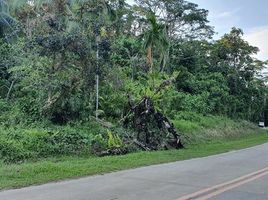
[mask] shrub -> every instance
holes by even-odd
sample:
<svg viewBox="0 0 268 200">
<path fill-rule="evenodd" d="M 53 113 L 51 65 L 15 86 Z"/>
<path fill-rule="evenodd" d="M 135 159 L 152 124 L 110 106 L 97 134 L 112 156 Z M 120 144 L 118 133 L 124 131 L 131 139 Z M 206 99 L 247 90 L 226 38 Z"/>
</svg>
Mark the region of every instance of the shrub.
<svg viewBox="0 0 268 200">
<path fill-rule="evenodd" d="M 90 153 L 92 141 L 92 133 L 85 130 L 79 130 L 79 128 L 67 126 L 63 128 L 64 127 L 54 127 L 52 132 L 47 129 L 37 128 L 30 128 L 24 129 L 19 126 L 15 128 L 10 128 L 0 129 L 0 158 L 9 163 L 23 161 L 27 159 L 32 159 L 41 158 L 58 155 L 75 155 L 79 154 Z"/>
<path fill-rule="evenodd" d="M 46 157 L 55 154 L 57 150 L 57 148 L 52 139 L 52 133 L 42 129 L 31 129 L 27 130 L 24 130 L 22 134 L 24 138 L 23 138 L 22 142 L 24 149 L 28 150 L 29 151 L 34 153 L 32 154 L 35 155 L 31 157 Z"/>
<path fill-rule="evenodd" d="M 30 152 L 25 150 L 22 144 L 16 141 L 12 140 L 8 140 L 5 138 L 1 137 L 0 140 L 0 159 L 4 159 L 2 160 L 7 163 L 12 163 L 22 161 L 31 157 L 32 156 Z"/>
<path fill-rule="evenodd" d="M 91 148 L 93 153 L 96 154 L 99 152 L 103 151 L 108 148 L 107 141 L 101 134 L 98 134 L 94 136 L 91 143 Z"/>
<path fill-rule="evenodd" d="M 63 130 L 56 133 L 51 137 L 51 141 L 57 146 L 57 153 L 62 154 L 78 154 L 85 153 L 90 151 L 91 138 L 90 135 L 87 135 L 73 129 L 68 128 L 67 130 Z"/>
</svg>

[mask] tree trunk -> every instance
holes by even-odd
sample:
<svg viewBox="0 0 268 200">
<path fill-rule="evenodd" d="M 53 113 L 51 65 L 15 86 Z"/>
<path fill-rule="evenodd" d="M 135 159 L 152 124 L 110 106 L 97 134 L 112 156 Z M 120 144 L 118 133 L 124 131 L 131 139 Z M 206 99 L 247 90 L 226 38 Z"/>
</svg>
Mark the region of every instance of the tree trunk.
<svg viewBox="0 0 268 200">
<path fill-rule="evenodd" d="M 14 86 L 15 81 L 12 81 L 12 82 L 9 88 L 8 92 L 6 96 L 6 100 L 8 101 L 10 97 L 11 92 Z"/>
<path fill-rule="evenodd" d="M 97 73 L 96 78 L 96 119 L 98 119 L 98 115 L 99 105 L 99 76 Z"/>
<path fill-rule="evenodd" d="M 149 72 L 151 72 L 152 74 L 153 70 L 153 59 L 152 50 L 152 46 L 150 45 L 147 49 L 147 63 L 149 67 Z"/>
</svg>

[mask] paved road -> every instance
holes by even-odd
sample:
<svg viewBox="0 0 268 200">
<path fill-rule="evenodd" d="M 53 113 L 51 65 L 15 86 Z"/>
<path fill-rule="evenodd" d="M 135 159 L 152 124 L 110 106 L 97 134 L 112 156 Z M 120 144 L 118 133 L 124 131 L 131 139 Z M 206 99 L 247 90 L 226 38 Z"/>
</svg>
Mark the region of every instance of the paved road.
<svg viewBox="0 0 268 200">
<path fill-rule="evenodd" d="M 196 199 L 231 200 L 268 200 L 268 144 L 264 144 L 256 147 L 209 157 L 190 160 L 129 170 L 103 175 L 84 178 L 56 183 L 52 183 L 15 190 L 4 191 L 0 192 L 0 200 L 179 200 Z M 191 195 L 194 193 L 198 195 Z"/>
</svg>

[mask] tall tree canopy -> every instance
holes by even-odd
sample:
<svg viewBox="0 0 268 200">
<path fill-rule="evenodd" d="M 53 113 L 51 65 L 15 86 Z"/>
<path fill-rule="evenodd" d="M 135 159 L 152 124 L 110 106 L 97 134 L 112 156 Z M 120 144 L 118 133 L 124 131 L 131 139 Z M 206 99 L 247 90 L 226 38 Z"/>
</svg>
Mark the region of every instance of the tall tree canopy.
<svg viewBox="0 0 268 200">
<path fill-rule="evenodd" d="M 242 29 L 234 28 L 217 41 L 211 41 L 214 32 L 208 21 L 208 11 L 201 8 L 196 4 L 183 0 L 136 0 L 136 5 L 130 5 L 124 0 L 8 0 L 0 0 L 0 67 L 1 85 L 0 89 L 1 101 L 3 100 L 34 120 L 48 120 L 54 123 L 63 124 L 79 120 L 89 120 L 93 115 L 97 114 L 99 118 L 116 122 L 125 117 L 130 104 L 138 101 L 145 97 L 151 99 L 158 112 L 164 113 L 172 118 L 180 111 L 198 112 L 204 114 L 226 115 L 230 117 L 246 119 L 256 121 L 263 115 L 263 105 L 266 88 L 263 81 L 258 78 L 258 74 L 265 65 L 262 61 L 255 59 L 258 48 L 251 46 L 243 38 Z M 7 41 L 8 36 L 16 34 L 16 39 Z"/>
</svg>

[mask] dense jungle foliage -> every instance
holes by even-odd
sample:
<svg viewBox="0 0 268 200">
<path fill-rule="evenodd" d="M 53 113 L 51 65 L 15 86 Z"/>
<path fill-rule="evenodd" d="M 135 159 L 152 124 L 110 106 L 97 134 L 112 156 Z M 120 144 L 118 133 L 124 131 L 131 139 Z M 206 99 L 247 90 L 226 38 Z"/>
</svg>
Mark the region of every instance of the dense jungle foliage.
<svg viewBox="0 0 268 200">
<path fill-rule="evenodd" d="M 136 4 L 131 5 L 125 0 L 0 0 L 0 144 L 0 157 L 10 161 L 18 161 L 31 158 L 62 154 L 83 154 L 89 151 L 94 153 L 109 149 L 124 149 L 114 154 L 135 150 L 129 141 L 134 140 L 137 148 L 150 149 L 162 149 L 163 123 L 169 126 L 163 134 L 168 134 L 170 126 L 204 116 L 219 116 L 255 122 L 263 118 L 267 90 L 259 75 L 266 63 L 255 58 L 258 50 L 243 39 L 243 31 L 235 27 L 218 40 L 213 40 L 214 31 L 207 18 L 209 12 L 193 3 L 183 0 L 136 0 Z M 221 123 L 215 119 L 212 123 Z"/>
</svg>

